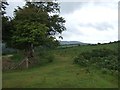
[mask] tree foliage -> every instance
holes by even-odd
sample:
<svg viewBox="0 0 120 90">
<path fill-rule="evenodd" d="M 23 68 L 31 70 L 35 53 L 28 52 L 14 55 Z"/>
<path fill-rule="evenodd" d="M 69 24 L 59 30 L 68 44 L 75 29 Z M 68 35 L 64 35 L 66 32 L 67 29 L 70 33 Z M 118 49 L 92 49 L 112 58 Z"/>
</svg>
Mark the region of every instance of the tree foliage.
<svg viewBox="0 0 120 90">
<path fill-rule="evenodd" d="M 32 55 L 31 54 L 33 50 L 34 47 L 42 45 L 42 46 L 51 47 L 49 48 L 54 47 L 58 45 L 58 42 L 55 36 L 56 34 L 60 34 L 66 29 L 64 25 L 65 21 L 62 17 L 59 16 L 59 4 L 56 2 L 26 2 L 26 5 L 22 8 L 18 7 L 18 9 L 15 9 L 14 14 L 15 15 L 12 21 L 11 20 L 13 27 L 11 31 L 12 32 L 11 41 L 13 47 L 18 49 L 22 49 L 25 50 L 27 58 L 31 57 Z M 26 59 L 26 66 L 28 69 L 28 59 Z"/>
<path fill-rule="evenodd" d="M 5 16 L 3 16 L 2 19 L 2 40 L 4 43 L 9 42 L 10 44 L 11 31 L 10 31 L 12 28 L 12 23 L 9 19 L 9 17 Z"/>
<path fill-rule="evenodd" d="M 59 8 L 58 3 L 54 2 L 27 2 L 25 6 L 23 8 L 17 7 L 19 8 L 15 10 L 15 16 L 13 20 L 14 28 L 12 31 L 13 35 L 12 36 L 12 42 L 14 47 L 21 49 L 29 49 L 31 47 L 31 43 L 33 46 L 44 45 L 48 45 L 48 43 L 50 44 L 52 42 L 57 42 L 55 35 L 59 33 L 61 34 L 65 29 L 64 25 L 65 21 L 62 17 L 59 16 L 59 14 L 55 14 L 59 12 Z M 52 13 L 55 15 L 50 15 L 50 13 Z"/>
<path fill-rule="evenodd" d="M 4 43 L 9 42 L 10 42 L 10 35 L 11 35 L 10 31 L 12 27 L 12 24 L 9 17 L 7 15 L 6 17 L 6 13 L 5 9 L 6 11 L 6 6 L 9 5 L 7 2 L 1 2 L 1 9 L 2 23 L 2 40 Z"/>
<path fill-rule="evenodd" d="M 10 5 L 6 2 L 5 1 L 1 2 L 0 6 L 1 4 L 2 15 L 6 14 L 5 9 L 6 11 L 6 5 Z"/>
</svg>

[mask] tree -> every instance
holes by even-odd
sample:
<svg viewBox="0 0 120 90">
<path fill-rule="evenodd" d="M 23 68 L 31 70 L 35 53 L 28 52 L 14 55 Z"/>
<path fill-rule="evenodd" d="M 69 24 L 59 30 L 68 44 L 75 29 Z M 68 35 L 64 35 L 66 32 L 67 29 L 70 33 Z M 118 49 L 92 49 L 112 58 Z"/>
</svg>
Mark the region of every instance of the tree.
<svg viewBox="0 0 120 90">
<path fill-rule="evenodd" d="M 13 20 L 12 20 L 14 28 L 14 30 L 12 30 L 12 34 L 11 41 L 14 48 L 21 49 L 25 50 L 27 58 L 26 61 L 26 66 L 28 69 L 28 61 L 30 57 L 34 55 L 31 55 L 34 47 L 41 45 L 48 45 L 52 43 L 53 41 L 53 43 L 57 42 L 58 43 L 55 37 L 56 34 L 61 34 L 65 29 L 64 25 L 65 21 L 63 18 L 58 15 L 59 9 L 58 3 L 56 2 L 38 2 L 40 3 L 34 2 L 27 2 L 25 6 L 23 8 L 17 7 L 19 8 L 15 10 L 15 16 Z M 55 15 L 50 15 L 50 13 L 52 13 Z M 53 45 L 58 45 L 56 44 L 55 44 Z"/>
<path fill-rule="evenodd" d="M 4 16 L 3 18 L 2 16 L 2 42 L 5 43 L 10 44 L 11 39 L 10 41 L 11 38 L 10 38 L 12 34 L 11 33 L 11 29 L 13 29 L 13 26 L 11 21 L 10 21 L 8 16 Z M 8 46 L 10 46 L 9 44 Z"/>
<path fill-rule="evenodd" d="M 5 9 L 6 11 L 6 5 L 10 5 L 8 3 L 4 1 L 5 2 L 0 2 L 1 8 L 2 12 L 1 10 L 2 14 L 0 15 L 2 15 L 6 14 Z"/>
<path fill-rule="evenodd" d="M 10 37 L 11 33 L 10 31 L 12 27 L 12 24 L 10 20 L 10 16 L 9 18 L 6 14 L 6 10 L 5 12 L 6 8 L 6 6 L 9 5 L 7 2 L 1 2 L 2 8 L 1 7 L 2 12 L 1 10 L 2 15 L 1 13 L 2 19 L 2 42 L 4 42 L 5 43 L 10 41 Z"/>
</svg>

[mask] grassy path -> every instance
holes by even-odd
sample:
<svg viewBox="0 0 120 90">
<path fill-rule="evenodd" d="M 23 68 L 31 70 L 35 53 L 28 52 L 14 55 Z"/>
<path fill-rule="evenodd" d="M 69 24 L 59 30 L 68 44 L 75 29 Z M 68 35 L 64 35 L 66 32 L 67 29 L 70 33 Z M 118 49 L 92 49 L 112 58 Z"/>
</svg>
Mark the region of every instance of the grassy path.
<svg viewBox="0 0 120 90">
<path fill-rule="evenodd" d="M 117 80 L 112 76 L 103 74 L 98 71 L 96 71 L 92 70 L 91 73 L 87 73 L 85 68 L 82 68 L 72 63 L 72 56 L 67 55 L 58 53 L 56 54 L 55 55 L 55 60 L 53 62 L 43 66 L 33 68 L 26 70 L 21 71 L 7 72 L 3 73 L 3 88 L 28 88 L 26 87 L 33 88 L 69 88 L 104 88 L 117 87 Z"/>
</svg>

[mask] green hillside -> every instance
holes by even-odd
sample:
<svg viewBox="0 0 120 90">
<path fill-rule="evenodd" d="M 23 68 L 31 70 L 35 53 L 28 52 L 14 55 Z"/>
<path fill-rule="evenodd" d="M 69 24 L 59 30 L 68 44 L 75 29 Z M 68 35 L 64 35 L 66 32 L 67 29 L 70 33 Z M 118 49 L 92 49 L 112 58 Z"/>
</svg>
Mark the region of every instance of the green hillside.
<svg viewBox="0 0 120 90">
<path fill-rule="evenodd" d="M 112 44 L 98 45 L 91 45 L 79 46 L 64 48 L 60 48 L 53 50 L 49 50 L 48 52 L 53 54 L 54 56 L 54 58 L 53 62 L 44 64 L 45 65 L 40 65 L 32 68 L 21 70 L 15 70 L 3 72 L 3 84 L 2 82 L 3 88 L 43 88 L 117 88 L 118 86 L 118 78 L 117 74 L 107 72 L 105 73 L 101 71 L 102 70 L 91 66 L 89 69 L 90 72 L 88 72 L 88 67 L 83 67 L 77 64 L 74 64 L 74 58 L 83 52 L 88 52 L 94 50 L 92 49 L 97 49 L 106 48 L 114 51 L 118 51 L 118 43 L 110 43 Z M 39 50 L 41 49 L 37 49 L 37 52 L 43 52 Z"/>
</svg>

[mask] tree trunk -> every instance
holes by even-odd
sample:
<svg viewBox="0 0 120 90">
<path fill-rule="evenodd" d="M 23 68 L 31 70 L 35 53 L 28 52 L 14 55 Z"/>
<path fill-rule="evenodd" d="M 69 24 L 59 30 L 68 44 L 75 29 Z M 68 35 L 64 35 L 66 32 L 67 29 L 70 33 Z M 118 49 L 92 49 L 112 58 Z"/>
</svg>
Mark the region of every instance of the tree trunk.
<svg viewBox="0 0 120 90">
<path fill-rule="evenodd" d="M 31 45 L 27 47 L 29 48 L 25 50 L 27 58 L 26 59 L 26 68 L 30 67 L 29 66 L 29 59 L 35 56 L 33 55 L 34 51 L 33 44 L 29 44 Z"/>
<path fill-rule="evenodd" d="M 34 49 L 33 44 L 31 44 L 30 49 L 30 57 L 34 57 L 33 52 L 34 54 Z"/>
</svg>

